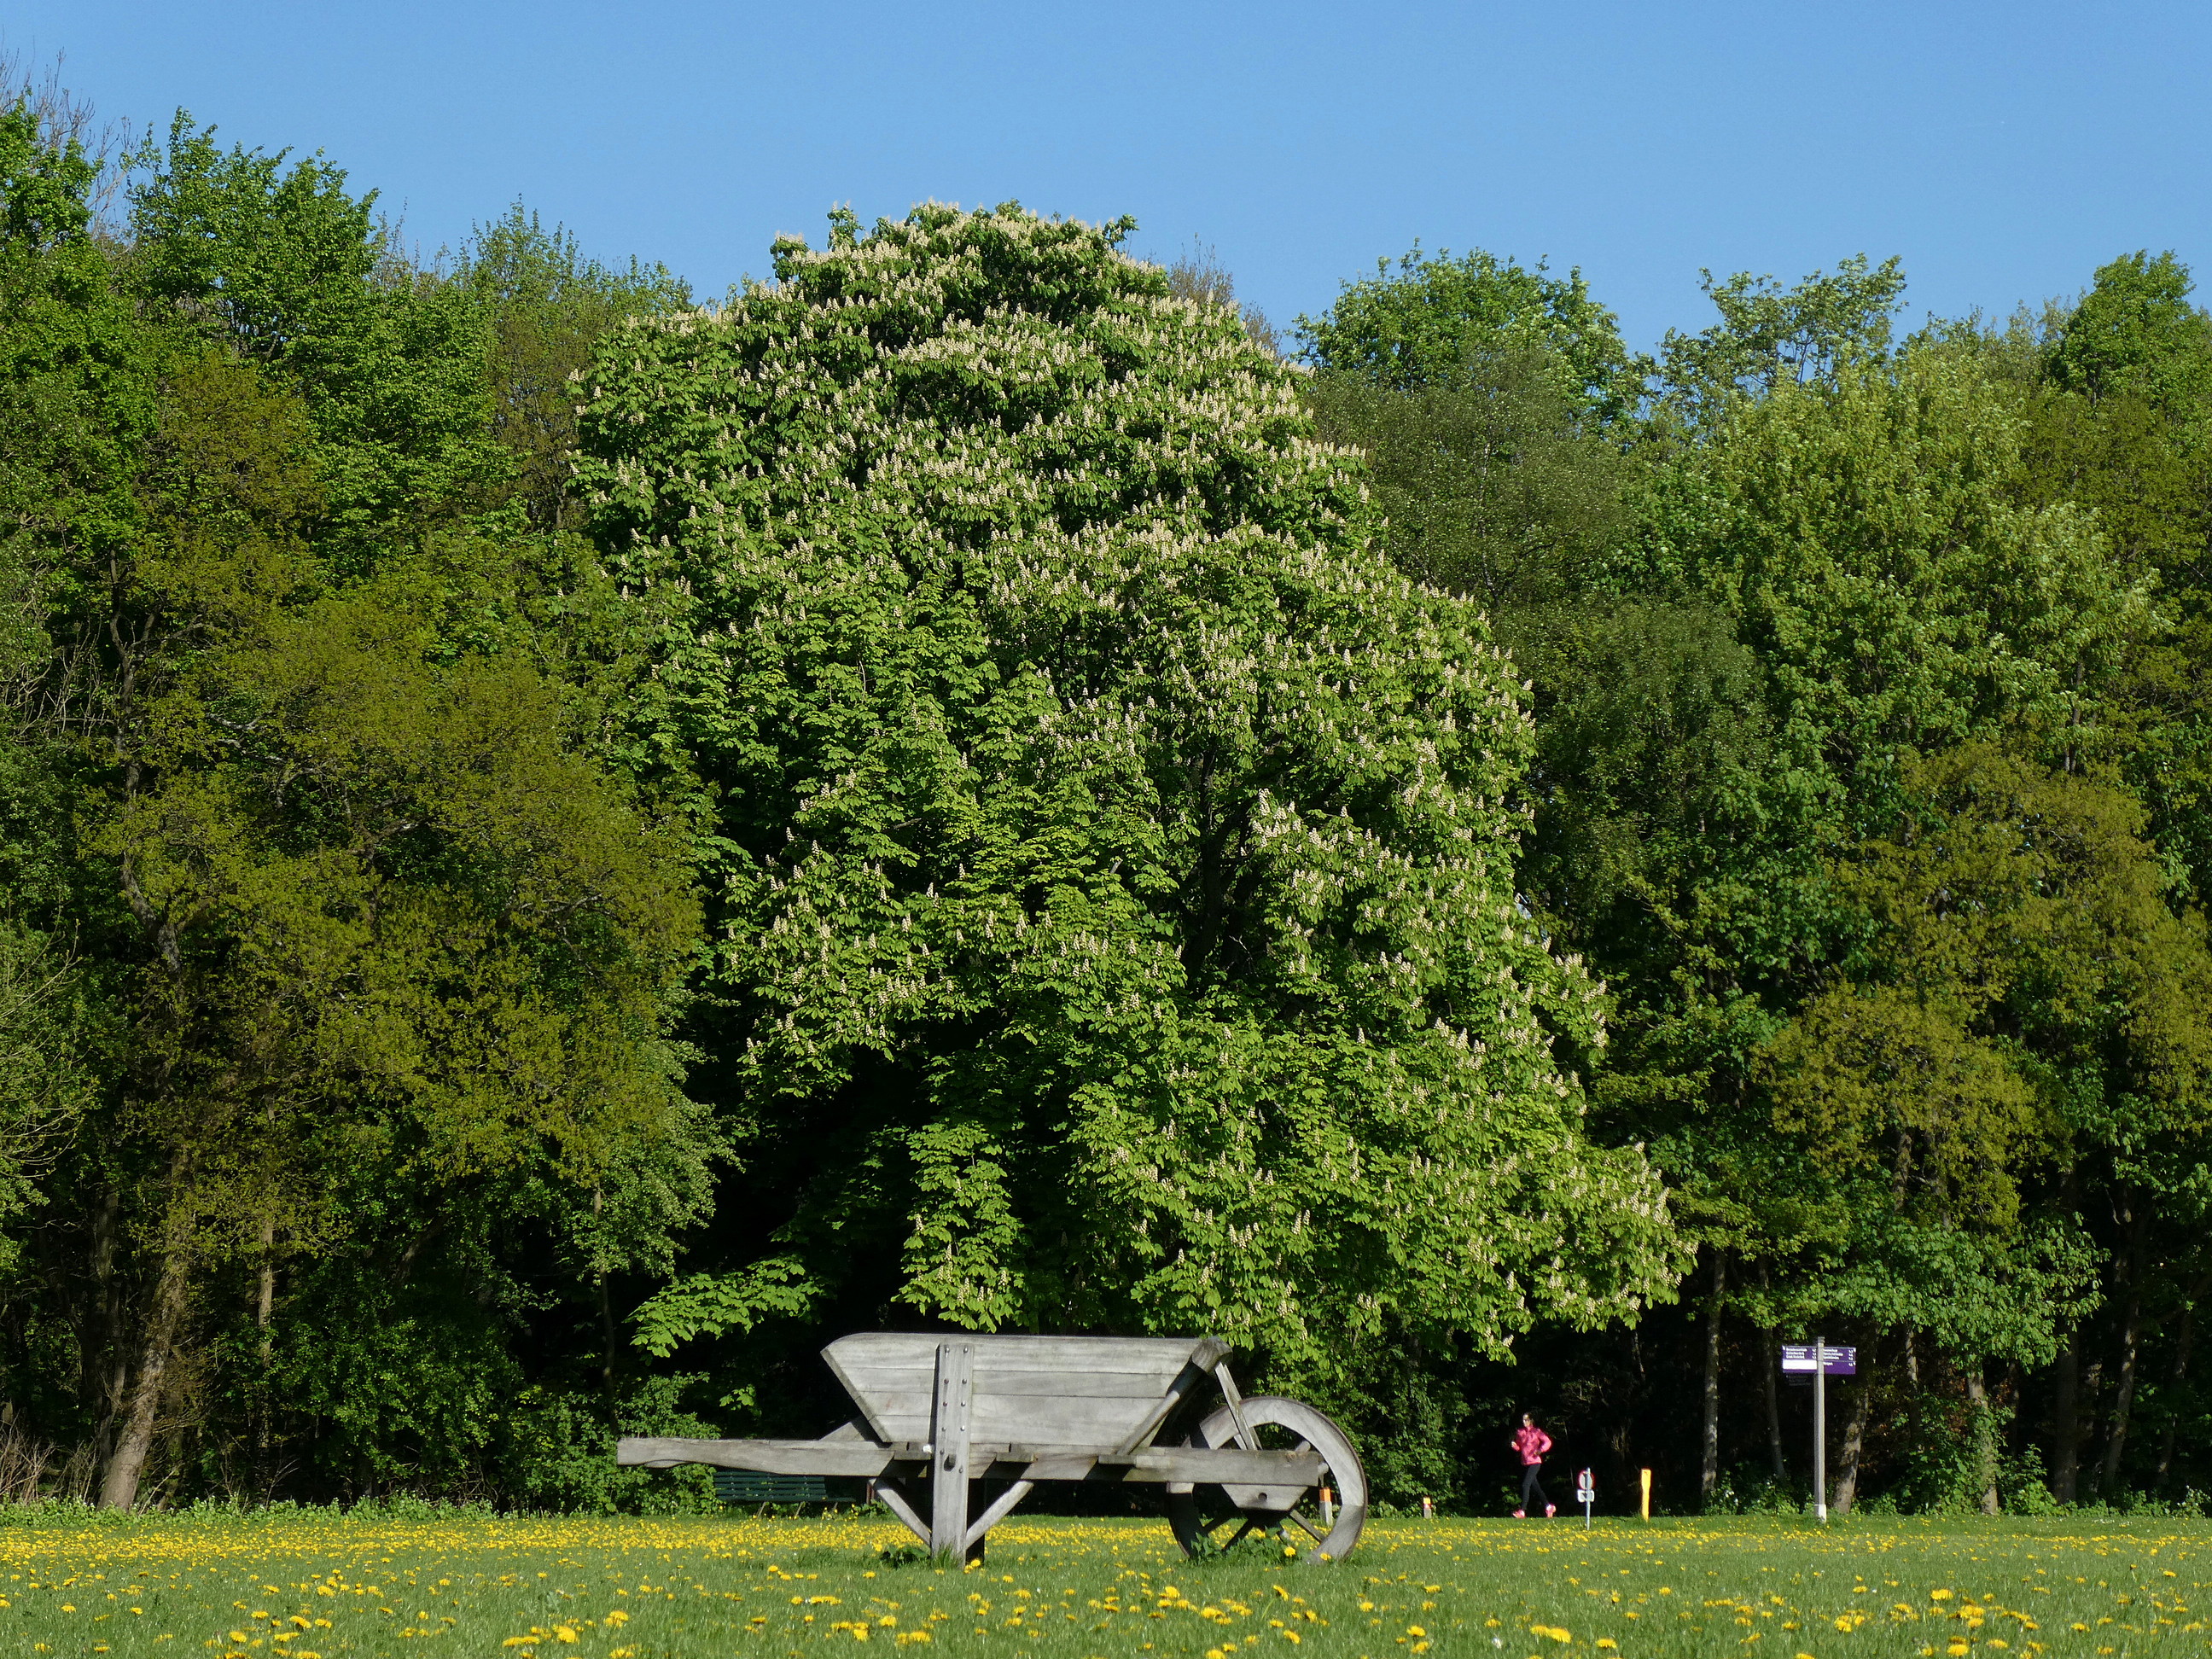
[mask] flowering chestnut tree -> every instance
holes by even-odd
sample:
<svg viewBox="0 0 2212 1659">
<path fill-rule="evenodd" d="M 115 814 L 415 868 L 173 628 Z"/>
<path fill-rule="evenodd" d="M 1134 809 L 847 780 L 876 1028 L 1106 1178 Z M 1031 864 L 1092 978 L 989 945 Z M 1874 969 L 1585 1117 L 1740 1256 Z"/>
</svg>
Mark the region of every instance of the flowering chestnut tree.
<svg viewBox="0 0 2212 1659">
<path fill-rule="evenodd" d="M 978 1329 L 1208 1330 L 1297 1366 L 1393 1330 L 1465 1334 L 1496 1353 L 1538 1316 L 1586 1326 L 1632 1316 L 1680 1272 L 1661 1185 L 1638 1150 L 1597 1147 L 1582 1134 L 1583 1074 L 1602 1043 L 1601 986 L 1550 952 L 1515 900 L 1516 787 L 1531 742 L 1522 686 L 1468 602 L 1407 581 L 1382 557 L 1357 457 L 1316 442 L 1289 370 L 1251 344 L 1231 309 L 1171 296 L 1162 273 L 1117 251 L 1127 228 L 1041 219 L 1011 204 L 980 213 L 929 204 L 866 233 L 841 213 L 824 250 L 780 240 L 774 283 L 750 285 L 721 310 L 641 321 L 614 336 L 584 393 L 582 477 L 605 556 L 655 638 L 657 699 L 637 711 L 641 749 L 695 769 L 714 951 L 702 985 L 702 1077 L 738 1117 L 765 1225 L 750 1258 L 672 1286 L 641 1316 L 647 1346 L 826 1309 L 866 1280 L 913 1312 Z"/>
</svg>

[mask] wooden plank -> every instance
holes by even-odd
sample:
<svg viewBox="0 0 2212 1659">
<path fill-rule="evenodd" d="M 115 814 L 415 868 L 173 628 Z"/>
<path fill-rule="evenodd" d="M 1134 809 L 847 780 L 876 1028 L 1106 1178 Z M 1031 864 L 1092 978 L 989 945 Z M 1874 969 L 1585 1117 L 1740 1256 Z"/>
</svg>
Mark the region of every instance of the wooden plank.
<svg viewBox="0 0 2212 1659">
<path fill-rule="evenodd" d="M 1318 1484 L 1327 1467 L 1318 1452 L 1252 1450 L 1231 1449 L 1151 1447 L 1129 1454 L 1129 1480 L 1139 1481 L 1191 1480 L 1197 1482 L 1291 1487 Z M 1101 1460 L 1102 1470 L 1115 1466 Z"/>
<path fill-rule="evenodd" d="M 975 1347 L 979 1364 L 1043 1370 L 1102 1369 L 1171 1370 L 1192 1360 L 1202 1346 L 1212 1345 L 1217 1352 L 1200 1362 L 1210 1367 L 1229 1349 L 1216 1338 L 1134 1338 L 1035 1335 L 971 1334 L 961 1338 Z M 941 1336 L 926 1333 L 855 1333 L 828 1345 L 821 1352 L 834 1366 L 928 1367 Z"/>
<path fill-rule="evenodd" d="M 821 1350 L 823 1358 L 837 1371 L 848 1365 L 905 1365 L 933 1370 L 940 1335 L 926 1333 L 857 1333 L 836 1340 Z"/>
<path fill-rule="evenodd" d="M 864 1376 L 864 1368 L 876 1351 L 873 1346 L 864 1346 L 860 1337 L 846 1337 L 824 1347 L 821 1354 L 878 1439 L 888 1441 L 924 1437 L 927 1425 L 894 1424 L 876 1410 L 872 1401 L 872 1388 Z M 929 1388 L 933 1373 L 933 1351 L 913 1367 L 923 1378 L 922 1387 Z"/>
<path fill-rule="evenodd" d="M 974 1550 L 992 1528 L 1033 1490 L 1033 1483 L 1025 1479 L 1016 1482 L 986 1510 L 969 1528 L 963 1544 L 963 1553 Z"/>
<path fill-rule="evenodd" d="M 1098 1480 L 1147 1482 L 1186 1480 L 1237 1485 L 1317 1484 L 1325 1467 L 1319 1453 L 1170 1447 L 1142 1448 L 1121 1458 L 1105 1457 L 1081 1445 L 939 1446 L 930 1460 L 933 1486 L 947 1473 L 944 1457 L 951 1452 L 964 1478 L 944 1482 L 948 1495 L 956 1486 L 964 1497 L 967 1474 L 989 1463 L 1020 1464 L 1023 1480 Z M 617 1442 L 617 1466 L 661 1468 L 691 1463 L 772 1474 L 868 1477 L 919 1462 L 918 1448 L 875 1445 L 863 1440 L 727 1440 L 626 1437 Z"/>
<path fill-rule="evenodd" d="M 1150 1414 L 1161 1395 L 1133 1399 L 1042 1395 L 1000 1396 L 986 1394 L 979 1385 L 974 1389 L 970 1433 L 972 1440 L 996 1443 L 1030 1442 L 1089 1445 L 1103 1451 L 1118 1447 Z M 921 1423 L 934 1402 L 902 1393 L 878 1397 L 877 1413 L 891 1425 L 912 1426 Z"/>
<path fill-rule="evenodd" d="M 979 1392 L 1012 1396 L 1073 1395 L 1156 1401 L 1183 1368 L 1172 1367 L 1141 1370 L 1046 1370 L 986 1365 L 979 1356 L 975 1376 Z M 891 1397 L 927 1396 L 934 1389 L 935 1367 L 876 1367 L 848 1365 L 843 1379 L 863 1391 L 879 1411 Z"/>
<path fill-rule="evenodd" d="M 980 1397 L 976 1407 L 975 1437 L 995 1442 L 1086 1445 L 1105 1451 L 1118 1447 L 1137 1430 L 1157 1405 L 1159 1396 L 1138 1400 L 1035 1395 L 1010 1397 Z"/>
<path fill-rule="evenodd" d="M 1237 1444 L 1248 1449 L 1255 1449 L 1256 1443 L 1244 1414 L 1242 1396 L 1225 1360 L 1216 1364 L 1214 1370 L 1234 1425 L 1234 1437 Z"/>
<path fill-rule="evenodd" d="M 1042 1395 L 1157 1401 L 1187 1366 L 1170 1369 L 1076 1370 L 1046 1371 L 1026 1368 L 1007 1368 L 984 1364 L 980 1355 L 976 1375 L 978 1392 L 988 1395 L 1022 1396 Z"/>
<path fill-rule="evenodd" d="M 1031 1483 L 1042 1480 L 1078 1481 L 1089 1480 L 1097 1469 L 1097 1460 L 1095 1455 L 1078 1452 L 1048 1453 L 1035 1457 L 1024 1469 L 1022 1478 Z"/>
<path fill-rule="evenodd" d="M 617 1441 L 617 1467 L 663 1468 L 690 1463 L 778 1474 L 806 1474 L 866 1477 L 878 1475 L 897 1461 L 891 1449 L 864 1440 L 720 1440 L 672 1438 L 626 1437 Z"/>
<path fill-rule="evenodd" d="M 1124 1454 L 1148 1444 L 1170 1415 L 1194 1388 L 1203 1382 L 1206 1373 L 1197 1355 L 1184 1364 L 1144 1418 L 1113 1448 L 1117 1454 Z M 1222 1346 L 1211 1340 L 1200 1346 L 1199 1354 Z"/>
<path fill-rule="evenodd" d="M 1031 1455 L 1025 1465 L 1011 1455 L 994 1457 L 995 1463 L 1020 1468 L 1020 1479 L 1028 1481 L 1085 1481 L 1103 1483 L 1154 1484 L 1175 1482 L 1241 1485 L 1292 1493 L 1319 1483 L 1327 1468 L 1319 1453 L 1199 1448 L 1146 1448 L 1117 1459 L 1079 1448 L 1007 1448 L 1008 1454 L 1026 1450 Z M 975 1468 L 978 1449 L 971 1448 L 971 1469 Z"/>
<path fill-rule="evenodd" d="M 926 1547 L 930 1544 L 930 1530 L 902 1487 L 893 1480 L 878 1480 L 874 1488 L 876 1495 Z"/>
<path fill-rule="evenodd" d="M 1004 1394 L 992 1389 L 979 1377 L 974 1388 L 978 1407 L 1014 1416 L 1048 1412 L 1063 1401 L 1085 1402 L 1092 1408 L 1132 1421 L 1140 1418 L 1164 1395 L 1167 1384 L 1141 1395 L 1098 1394 L 1082 1391 Z M 927 1424 L 934 1407 L 934 1379 L 922 1379 L 921 1386 L 885 1390 L 873 1397 L 878 1413 L 894 1423 L 912 1418 Z"/>
<path fill-rule="evenodd" d="M 964 1559 L 967 1547 L 969 1484 L 969 1448 L 973 1407 L 974 1345 L 964 1341 L 939 1343 L 937 1352 L 937 1390 L 932 1427 L 932 1518 L 929 1545 L 933 1555 Z"/>
<path fill-rule="evenodd" d="M 978 1370 L 1078 1374 L 1154 1372 L 1163 1388 L 1203 1345 L 1217 1340 L 985 1335 L 962 1339 L 974 1348 Z M 862 1410 L 879 1437 L 888 1440 L 908 1437 L 902 1426 L 896 1430 L 877 1403 L 878 1394 L 904 1389 L 926 1373 L 924 1386 L 933 1386 L 935 1350 L 941 1339 L 927 1334 L 861 1333 L 840 1339 L 823 1349 L 823 1357 Z"/>
</svg>

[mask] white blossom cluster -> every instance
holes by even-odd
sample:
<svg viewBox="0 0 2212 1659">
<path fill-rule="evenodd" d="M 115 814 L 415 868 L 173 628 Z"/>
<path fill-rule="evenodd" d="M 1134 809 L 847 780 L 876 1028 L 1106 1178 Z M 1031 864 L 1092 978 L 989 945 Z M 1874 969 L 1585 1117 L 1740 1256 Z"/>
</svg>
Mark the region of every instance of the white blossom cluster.
<svg viewBox="0 0 2212 1659">
<path fill-rule="evenodd" d="M 977 1328 L 1206 1329 L 1312 1364 L 1392 1324 L 1467 1334 L 1497 1351 L 1538 1315 L 1595 1324 L 1667 1293 L 1680 1266 L 1657 1180 L 1639 1153 L 1589 1143 L 1577 1070 L 1602 1044 L 1602 988 L 1548 952 L 1513 902 L 1516 779 L 1531 746 L 1524 689 L 1468 603 L 1408 582 L 1381 557 L 1358 459 L 1315 441 L 1291 374 L 1251 345 L 1228 311 L 1181 299 L 1086 225 L 932 206 L 819 252 L 780 244 L 778 276 L 714 312 L 638 324 L 618 337 L 586 392 L 585 477 L 612 569 L 659 624 L 667 728 L 720 797 L 710 852 L 719 988 L 739 1011 L 744 1072 L 765 1131 L 786 1103 L 872 1097 L 848 1149 L 905 1211 L 905 1299 Z M 785 1237 L 802 1248 L 820 1219 L 801 1213 Z"/>
</svg>

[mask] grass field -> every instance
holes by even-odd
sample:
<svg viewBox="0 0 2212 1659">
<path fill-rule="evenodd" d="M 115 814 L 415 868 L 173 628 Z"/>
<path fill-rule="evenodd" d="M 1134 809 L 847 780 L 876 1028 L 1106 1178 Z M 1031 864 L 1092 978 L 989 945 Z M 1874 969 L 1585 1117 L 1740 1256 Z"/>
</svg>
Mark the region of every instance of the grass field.
<svg viewBox="0 0 2212 1659">
<path fill-rule="evenodd" d="M 1162 1522 L 1015 1520 L 994 1532 L 988 1563 L 964 1572 L 880 1561 L 877 1547 L 905 1541 L 895 1523 L 864 1519 L 508 1520 L 465 1515 L 422 1521 L 295 1513 L 107 1520 L 46 1510 L 0 1521 L 0 1655 L 240 1656 L 258 1659 L 465 1653 L 500 1659 L 690 1659 L 691 1656 L 807 1656 L 858 1642 L 1042 1659 L 1139 1653 L 1206 1659 L 1296 1650 L 1300 1659 L 1425 1653 L 1532 1659 L 1647 1659 L 1728 1654 L 1768 1659 L 2053 1655 L 2098 1659 L 2203 1650 L 2212 1589 L 2212 1522 L 1855 1520 L 1824 1532 L 1792 1521 L 1537 1522 L 1379 1521 L 1349 1562 L 1307 1567 L 1252 1546 L 1203 1565 L 1182 1559 Z"/>
</svg>

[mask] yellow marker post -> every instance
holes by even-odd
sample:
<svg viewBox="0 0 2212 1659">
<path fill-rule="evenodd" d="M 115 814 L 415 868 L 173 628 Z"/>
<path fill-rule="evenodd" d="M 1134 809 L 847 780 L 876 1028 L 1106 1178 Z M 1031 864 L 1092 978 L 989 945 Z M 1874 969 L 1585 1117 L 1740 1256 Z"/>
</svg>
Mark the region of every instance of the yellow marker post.
<svg viewBox="0 0 2212 1659">
<path fill-rule="evenodd" d="M 1650 1517 L 1650 1504 L 1652 1481 L 1652 1470 L 1647 1468 L 1640 1470 L 1641 1498 L 1641 1517 L 1648 1521 Z"/>
</svg>

